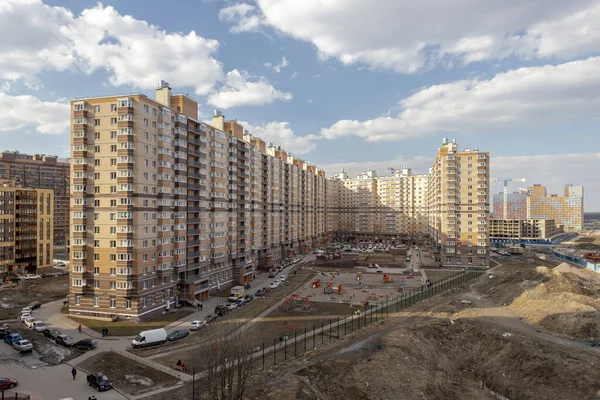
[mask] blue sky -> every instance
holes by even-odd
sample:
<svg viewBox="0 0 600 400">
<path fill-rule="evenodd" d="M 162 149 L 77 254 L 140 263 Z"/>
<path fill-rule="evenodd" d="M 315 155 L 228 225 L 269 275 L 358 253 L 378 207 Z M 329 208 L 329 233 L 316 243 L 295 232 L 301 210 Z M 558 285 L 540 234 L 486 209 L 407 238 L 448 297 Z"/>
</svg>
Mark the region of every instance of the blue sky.
<svg viewBox="0 0 600 400">
<path fill-rule="evenodd" d="M 532 0 L 528 2 L 465 0 L 451 6 L 440 0 L 425 0 L 416 4 L 402 0 L 254 0 L 240 1 L 210 0 L 178 0 L 175 6 L 152 0 L 106 1 L 102 3 L 78 0 L 0 0 L 0 105 L 7 111 L 0 118 L 0 149 L 68 155 L 68 99 L 142 91 L 151 97 L 158 78 L 167 80 L 176 92 L 188 93 L 199 101 L 201 115 L 208 119 L 217 107 L 229 118 L 243 121 L 251 132 L 325 168 L 330 175 L 344 168 L 354 175 L 371 166 L 383 175 L 388 167 L 412 166 L 416 172 L 426 172 L 443 137 L 456 138 L 460 147 L 475 147 L 492 153 L 492 177 L 527 177 L 528 184 L 543 183 L 553 192 L 561 192 L 565 182 L 586 186 L 586 211 L 600 211 L 600 137 L 597 120 L 600 108 L 600 0 Z M 14 31 L 27 32 L 15 40 Z"/>
</svg>

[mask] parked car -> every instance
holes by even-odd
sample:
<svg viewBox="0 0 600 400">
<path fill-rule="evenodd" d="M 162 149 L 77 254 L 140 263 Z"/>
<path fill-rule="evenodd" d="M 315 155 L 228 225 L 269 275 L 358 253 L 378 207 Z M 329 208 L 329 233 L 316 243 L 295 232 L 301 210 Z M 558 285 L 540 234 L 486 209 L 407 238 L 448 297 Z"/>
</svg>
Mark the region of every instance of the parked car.
<svg viewBox="0 0 600 400">
<path fill-rule="evenodd" d="M 28 318 L 23 321 L 23 322 L 25 326 L 31 329 L 33 329 L 33 325 L 36 321 L 35 318 Z"/>
<path fill-rule="evenodd" d="M 30 328 L 38 333 L 39 333 L 43 332 L 46 328 L 45 322 L 37 320 L 36 319 Z"/>
<path fill-rule="evenodd" d="M 279 286 L 281 282 L 279 280 L 275 280 L 268 286 L 272 289 L 276 289 Z"/>
<path fill-rule="evenodd" d="M 12 389 L 18 385 L 18 381 L 15 379 L 3 377 L 1 378 L 0 379 L 0 390 L 3 390 Z"/>
<path fill-rule="evenodd" d="M 68 270 L 65 270 L 58 272 L 57 276 L 61 276 L 68 275 L 69 273 L 69 271 Z"/>
<path fill-rule="evenodd" d="M 159 328 L 157 329 L 147 330 L 139 333 L 132 341 L 132 347 L 135 348 L 144 347 L 166 343 L 167 339 L 167 334 L 165 328 Z"/>
<path fill-rule="evenodd" d="M 25 275 L 24 279 L 27 280 L 41 279 L 41 276 L 36 274 L 28 274 L 26 275 Z"/>
<path fill-rule="evenodd" d="M 238 299 L 235 303 L 236 303 L 238 308 L 243 306 L 246 302 L 244 298 L 242 298 Z"/>
<path fill-rule="evenodd" d="M 15 342 L 19 341 L 23 339 L 19 333 L 10 333 L 4 337 L 4 342 L 11 345 Z"/>
<path fill-rule="evenodd" d="M 279 278 L 281 282 L 284 282 L 286 279 L 286 275 L 281 275 Z"/>
<path fill-rule="evenodd" d="M 61 345 L 65 347 L 70 347 L 76 342 L 74 338 L 70 336 L 63 334 L 57 336 L 55 340 L 56 344 Z"/>
<path fill-rule="evenodd" d="M 44 336 L 52 340 L 55 340 L 57 336 L 61 335 L 62 334 L 60 330 L 52 328 L 46 328 L 45 330 L 41 332 Z"/>
<path fill-rule="evenodd" d="M 234 310 L 238 307 L 237 303 L 233 302 L 231 302 L 226 305 L 226 306 L 229 311 L 233 311 Z"/>
<path fill-rule="evenodd" d="M 212 314 L 208 316 L 207 316 L 205 320 L 207 324 L 208 324 L 212 323 L 216 318 L 217 320 L 218 315 L 216 314 Z"/>
<path fill-rule="evenodd" d="M 262 296 L 266 294 L 266 288 L 263 287 L 263 288 L 258 289 L 255 293 L 254 295 L 257 296 Z"/>
<path fill-rule="evenodd" d="M 17 341 L 12 344 L 13 348 L 21 353 L 21 352 L 25 352 L 32 351 L 33 349 L 33 344 L 28 340 L 23 339 L 18 341 Z"/>
<path fill-rule="evenodd" d="M 27 313 L 20 315 L 20 321 L 23 323 L 25 323 L 26 320 L 32 318 L 32 315 L 28 313 Z"/>
<path fill-rule="evenodd" d="M 86 380 L 88 385 L 94 388 L 98 391 L 108 390 L 112 388 L 112 383 L 104 374 L 100 373 L 92 373 L 88 375 Z"/>
<path fill-rule="evenodd" d="M 49 278 L 58 276 L 58 274 L 56 273 L 45 273 L 40 276 L 43 278 Z"/>
<path fill-rule="evenodd" d="M 10 329 L 7 327 L 0 327 L 0 338 L 4 339 L 3 338 L 10 333 Z"/>
<path fill-rule="evenodd" d="M 29 310 L 34 310 L 40 308 L 42 304 L 41 303 L 37 301 L 34 301 L 30 303 L 27 308 L 31 309 Z"/>
<path fill-rule="evenodd" d="M 96 340 L 88 338 L 77 341 L 71 346 L 74 347 L 79 350 L 92 350 L 96 348 L 97 344 Z"/>
<path fill-rule="evenodd" d="M 32 310 L 30 307 L 24 307 L 21 311 L 20 313 L 21 315 L 26 314 L 31 314 Z"/>
<path fill-rule="evenodd" d="M 188 336 L 189 335 L 189 331 L 184 329 L 178 329 L 168 334 L 167 339 L 169 341 L 174 341 L 182 339 Z"/>
<path fill-rule="evenodd" d="M 226 314 L 229 310 L 226 304 L 220 304 L 215 307 L 215 309 L 214 313 L 218 315 L 218 316 L 222 316 Z"/>
<path fill-rule="evenodd" d="M 244 296 L 244 300 L 247 302 L 251 302 L 250 301 L 254 300 L 254 295 L 252 294 L 247 294 Z"/>
</svg>

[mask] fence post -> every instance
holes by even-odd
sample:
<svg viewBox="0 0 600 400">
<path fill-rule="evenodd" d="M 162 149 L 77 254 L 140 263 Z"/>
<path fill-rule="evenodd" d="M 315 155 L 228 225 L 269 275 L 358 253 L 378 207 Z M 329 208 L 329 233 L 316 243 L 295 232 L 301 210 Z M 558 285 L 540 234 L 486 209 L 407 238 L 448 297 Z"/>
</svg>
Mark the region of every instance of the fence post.
<svg viewBox="0 0 600 400">
<path fill-rule="evenodd" d="M 297 331 L 294 331 L 294 357 L 297 357 Z"/>
<path fill-rule="evenodd" d="M 307 329 L 305 326 L 304 331 L 304 353 L 306 353 L 307 349 Z"/>
<path fill-rule="evenodd" d="M 359 313 L 357 320 L 358 320 L 358 324 L 357 328 L 359 331 L 360 327 L 361 316 Z M 364 311 L 365 317 L 366 315 L 366 306 Z"/>
<path fill-rule="evenodd" d="M 339 341 L 340 338 L 340 331 L 339 333 L 340 327 L 340 318 L 338 315 L 337 320 L 337 337 Z"/>
<path fill-rule="evenodd" d="M 386 312 L 388 318 L 389 316 L 389 299 L 390 298 L 386 299 Z"/>
<path fill-rule="evenodd" d="M 284 361 L 288 360 L 287 359 L 287 335 L 284 335 Z"/>
<path fill-rule="evenodd" d="M 274 356 L 274 365 L 276 365 L 276 346 L 277 342 L 276 344 L 277 339 L 275 337 L 274 340 L 274 348 L 273 352 Z"/>
<path fill-rule="evenodd" d="M 374 323 L 373 322 L 373 305 L 371 308 L 370 320 L 370 324 Z M 375 311 L 376 313 L 377 311 L 377 304 L 374 305 Z M 377 320 L 377 313 L 376 315 L 376 322 Z"/>
<path fill-rule="evenodd" d="M 322 342 L 322 346 L 324 343 L 324 323 L 325 322 L 321 321 L 321 332 Z"/>
<path fill-rule="evenodd" d="M 313 350 L 316 346 L 315 339 L 315 326 L 313 323 Z"/>
<path fill-rule="evenodd" d="M 344 322 L 344 336 L 347 336 L 347 316 L 345 313 Z"/>
<path fill-rule="evenodd" d="M 265 359 L 265 345 L 263 341 L 262 346 L 262 367 L 264 371 Z"/>
</svg>

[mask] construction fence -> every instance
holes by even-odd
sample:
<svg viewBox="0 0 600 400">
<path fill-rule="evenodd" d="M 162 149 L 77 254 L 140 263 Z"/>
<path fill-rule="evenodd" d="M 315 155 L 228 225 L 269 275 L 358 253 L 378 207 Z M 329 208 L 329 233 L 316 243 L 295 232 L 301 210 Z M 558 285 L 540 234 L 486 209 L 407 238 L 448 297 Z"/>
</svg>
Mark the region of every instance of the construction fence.
<svg viewBox="0 0 600 400">
<path fill-rule="evenodd" d="M 272 342 L 268 341 L 263 342 L 261 347 L 253 353 L 254 363 L 256 367 L 264 369 L 308 353 L 335 340 L 343 338 L 361 329 L 394 315 L 415 304 L 466 283 L 485 274 L 486 269 L 467 269 L 438 282 L 427 288 L 406 289 L 397 295 L 367 306 L 360 313 L 341 316 L 329 319 L 328 323 L 323 322 L 313 325 L 311 330 L 304 327 L 303 331 L 284 336 L 273 338 Z"/>
<path fill-rule="evenodd" d="M 553 256 L 566 261 L 580 266 L 593 271 L 600 273 L 600 265 L 591 263 L 578 256 L 571 255 L 567 255 L 560 253 L 556 251 L 551 248 L 547 248 L 547 252 Z"/>
<path fill-rule="evenodd" d="M 30 396 L 31 395 L 27 394 L 12 392 L 6 392 L 2 389 L 0 400 L 30 400 Z"/>
</svg>

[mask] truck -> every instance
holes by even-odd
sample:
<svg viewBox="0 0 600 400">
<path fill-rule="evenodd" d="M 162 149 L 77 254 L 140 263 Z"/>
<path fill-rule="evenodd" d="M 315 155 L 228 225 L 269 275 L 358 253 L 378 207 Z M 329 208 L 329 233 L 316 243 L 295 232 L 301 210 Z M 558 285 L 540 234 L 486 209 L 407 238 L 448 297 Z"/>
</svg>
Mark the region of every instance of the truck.
<svg viewBox="0 0 600 400">
<path fill-rule="evenodd" d="M 166 329 L 160 328 L 158 329 L 146 330 L 139 333 L 131 342 L 134 349 L 137 348 L 146 347 L 161 344 L 167 343 L 167 334 Z"/>
<path fill-rule="evenodd" d="M 245 290 L 243 286 L 235 286 L 231 288 L 230 295 L 228 299 L 230 301 L 236 301 L 245 295 Z"/>
</svg>

